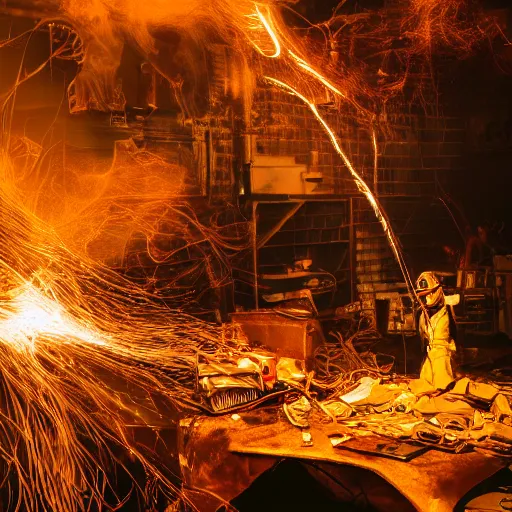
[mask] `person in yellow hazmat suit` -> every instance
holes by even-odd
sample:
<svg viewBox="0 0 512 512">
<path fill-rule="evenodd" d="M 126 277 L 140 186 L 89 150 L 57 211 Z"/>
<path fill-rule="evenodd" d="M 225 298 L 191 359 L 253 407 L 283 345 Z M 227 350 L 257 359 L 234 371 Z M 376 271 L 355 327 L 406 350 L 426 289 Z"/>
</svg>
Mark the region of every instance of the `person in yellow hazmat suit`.
<svg viewBox="0 0 512 512">
<path fill-rule="evenodd" d="M 416 281 L 416 291 L 419 298 L 424 300 L 424 309 L 420 315 L 419 326 L 420 335 L 427 345 L 427 354 L 420 373 L 420 378 L 427 382 L 436 389 L 444 389 L 455 380 L 452 367 L 452 356 L 456 350 L 456 346 L 450 332 L 450 312 L 448 307 L 458 304 L 459 295 L 445 296 L 440 282 L 433 272 L 423 272 Z"/>
</svg>

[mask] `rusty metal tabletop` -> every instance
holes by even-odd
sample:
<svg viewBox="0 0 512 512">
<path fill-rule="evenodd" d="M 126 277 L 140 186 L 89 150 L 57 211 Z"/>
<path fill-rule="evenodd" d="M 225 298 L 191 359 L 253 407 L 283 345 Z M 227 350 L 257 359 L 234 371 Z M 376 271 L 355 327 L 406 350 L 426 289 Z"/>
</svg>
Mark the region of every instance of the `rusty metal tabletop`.
<svg viewBox="0 0 512 512">
<path fill-rule="evenodd" d="M 213 511 L 223 502 L 228 502 L 246 489 L 261 474 L 283 458 L 310 460 L 357 467 L 372 471 L 388 482 L 406 498 L 420 512 L 452 512 L 459 500 L 472 488 L 510 463 L 499 457 L 492 457 L 478 452 L 450 453 L 432 449 L 407 462 L 332 447 L 328 434 L 328 427 L 321 425 L 311 426 L 313 446 L 303 447 L 301 431 L 279 418 L 269 422 L 251 425 L 241 418 L 236 420 L 229 416 L 215 417 L 200 417 L 193 419 L 180 435 L 180 455 L 185 487 L 210 494 L 210 506 L 204 502 L 200 510 Z M 364 438 L 360 440 L 364 446 Z"/>
</svg>

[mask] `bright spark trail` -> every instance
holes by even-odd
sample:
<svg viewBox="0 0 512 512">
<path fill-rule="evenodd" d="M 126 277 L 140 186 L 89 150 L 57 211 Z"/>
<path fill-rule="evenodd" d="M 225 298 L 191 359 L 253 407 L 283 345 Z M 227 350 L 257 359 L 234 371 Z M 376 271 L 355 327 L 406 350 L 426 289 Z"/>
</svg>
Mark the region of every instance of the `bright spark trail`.
<svg viewBox="0 0 512 512">
<path fill-rule="evenodd" d="M 411 298 L 416 299 L 415 302 L 419 303 L 419 299 L 416 295 L 413 282 L 410 275 L 401 252 L 398 240 L 390 224 L 376 198 L 366 183 L 357 172 L 347 155 L 343 150 L 334 132 L 325 120 L 320 114 L 315 104 L 288 84 L 269 76 L 264 77 L 268 82 L 281 88 L 300 99 L 307 106 L 324 129 L 328 136 L 335 150 L 342 159 L 353 178 L 360 192 L 363 194 L 370 204 L 383 229 L 396 260 L 399 266 Z M 298 67 L 314 77 L 324 86 L 337 95 L 346 100 L 347 96 L 344 94 L 317 71 L 312 68 L 306 61 L 299 57 L 289 50 L 294 62 Z M 272 24 L 262 18 L 263 25 L 269 32 L 272 39 L 277 41 L 277 34 L 271 29 Z M 377 156 L 377 149 L 376 136 L 374 132 L 373 137 L 373 145 L 376 159 Z M 274 58 L 279 57 L 278 53 Z M 258 11 L 261 18 L 263 16 Z"/>
</svg>

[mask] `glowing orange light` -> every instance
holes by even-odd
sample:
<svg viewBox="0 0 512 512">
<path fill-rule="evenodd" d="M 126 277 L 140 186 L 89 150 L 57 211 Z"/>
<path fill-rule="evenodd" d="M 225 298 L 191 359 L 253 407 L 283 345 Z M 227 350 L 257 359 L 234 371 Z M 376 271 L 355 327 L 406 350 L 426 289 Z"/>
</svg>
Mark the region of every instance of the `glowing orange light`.
<svg viewBox="0 0 512 512">
<path fill-rule="evenodd" d="M 252 43 L 259 53 L 266 57 L 272 58 L 276 58 L 280 56 L 281 52 L 281 46 L 275 32 L 272 27 L 270 23 L 260 10 L 258 6 L 256 6 L 256 13 L 259 20 L 267 32 L 272 41 L 274 45 L 275 50 L 273 54 L 269 55 L 264 51 L 253 41 Z"/>
<path fill-rule="evenodd" d="M 220 329 L 154 303 L 154 297 L 87 258 L 71 253 L 40 219 L 28 214 L 24 201 L 5 202 L 7 183 L 18 179 L 2 147 L 0 153 L 2 178 L 0 185 L 0 215 L 5 233 L 0 250 L 0 357 L 5 387 L 15 388 L 20 403 L 9 414 L 0 409 L 0 420 L 13 439 L 10 447 L 2 446 L 0 457 L 18 472 L 20 488 L 19 503 L 35 503 L 42 495 L 48 510 L 78 511 L 83 509 L 83 497 L 77 482 L 88 490 L 101 510 L 104 489 L 96 478 L 105 469 L 77 439 L 77 432 L 89 432 L 92 441 L 108 452 L 102 439 L 114 439 L 136 456 L 150 474 L 169 488 L 173 487 L 143 453 L 130 446 L 123 419 L 117 411 L 125 407 L 110 386 L 96 374 L 96 370 L 111 372 L 115 377 L 176 402 L 190 395 L 189 390 L 173 372 L 190 375 L 202 345 L 220 347 Z M 113 87 L 124 44 L 118 35 L 126 30 L 148 55 L 154 50 L 148 28 L 160 24 L 188 30 L 201 20 L 210 28 L 214 25 L 226 42 L 234 32 L 247 37 L 258 53 L 269 59 L 280 59 L 281 66 L 275 66 L 301 82 L 300 90 L 325 88 L 364 111 L 355 101 L 360 91 L 347 80 L 344 91 L 297 54 L 301 53 L 271 10 L 271 2 L 254 3 L 250 0 L 230 0 L 223 3 L 203 0 L 187 0 L 183 2 L 150 1 L 150 9 L 136 0 L 70 1 L 62 2 L 69 18 L 78 20 L 90 39 L 86 56 L 79 61 L 85 66 L 83 89 L 95 89 L 91 99 L 81 99 L 80 109 L 103 102 L 101 91 Z M 121 197 L 140 198 L 146 188 L 148 200 L 169 199 L 176 187 L 162 188 L 147 171 L 149 163 L 161 172 L 163 161 L 148 162 L 144 155 L 130 152 L 129 169 L 137 162 L 145 165 L 142 179 L 135 180 L 123 170 L 122 179 L 110 174 L 109 200 L 94 212 L 104 223 L 110 222 L 117 227 L 125 222 L 123 204 L 110 209 Z M 266 76 L 268 81 L 300 99 L 309 108 L 324 130 L 380 222 L 412 295 L 414 291 L 396 236 L 376 197 L 356 170 L 332 129 L 308 96 L 282 80 Z M 416 38 L 424 49 L 430 51 L 433 31 L 446 16 L 437 15 L 458 0 L 416 0 L 418 27 Z M 18 87 L 47 66 L 47 61 L 28 74 L 22 64 L 15 86 L 7 99 L 12 108 Z M 160 254 L 147 236 L 148 254 L 155 262 L 166 262 L 173 253 Z M 238 249 L 206 227 L 201 233 L 228 249 Z M 126 215 L 139 227 L 147 220 L 127 207 Z M 378 156 L 377 134 L 373 129 L 374 175 L 377 179 Z M 29 459 L 25 466 L 17 460 L 18 446 L 23 444 Z M 34 172 L 28 172 L 35 202 L 44 195 L 34 185 Z M 32 277 L 42 267 L 49 273 L 38 285 L 32 283 Z M 85 246 L 97 233 L 87 233 L 86 223 L 80 227 Z M 53 58 L 67 55 L 68 45 L 53 49 Z M 4 272 L 15 276 L 15 284 L 8 286 L 2 281 Z M 7 132 L 0 134 L 10 145 L 13 140 L 7 122 Z M 464 38 L 453 32 L 452 42 L 465 44 Z M 43 150 L 39 147 L 32 157 L 37 162 Z M 129 184 L 126 189 L 115 188 L 120 181 Z M 81 362 L 80 373 L 72 367 L 75 361 Z M 47 293 L 50 283 L 55 283 L 54 293 Z M 123 20 L 122 31 L 114 20 Z M 93 404 L 96 409 L 92 415 L 88 404 Z M 246 46 L 234 48 L 242 54 Z M 168 218 L 168 210 L 157 214 Z M 86 81 L 95 76 L 95 85 Z M 195 224 L 191 216 L 186 225 Z"/>
<path fill-rule="evenodd" d="M 372 140 L 374 155 L 374 192 L 377 193 L 378 179 L 378 151 L 377 134 L 375 128 L 372 128 Z"/>
<path fill-rule="evenodd" d="M 360 192 L 362 192 L 370 204 L 385 233 L 393 253 L 400 267 L 410 293 L 414 298 L 416 295 L 415 290 L 407 268 L 404 262 L 395 236 L 392 229 L 375 197 L 365 182 L 357 172 L 353 166 L 351 161 L 341 147 L 333 131 L 318 111 L 315 104 L 289 85 L 281 81 L 271 77 L 265 76 L 266 80 L 286 90 L 300 99 L 306 104 L 323 127 L 329 137 L 334 148 L 340 156 L 353 177 Z"/>
<path fill-rule="evenodd" d="M 287 51 L 300 67 L 310 74 L 316 77 L 323 85 L 336 94 L 343 98 L 347 99 L 347 96 L 331 83 L 322 75 L 311 66 L 305 61 L 296 55 L 290 50 Z"/>
<path fill-rule="evenodd" d="M 30 282 L 11 292 L 8 311 L 2 312 L 2 318 L 0 322 L 0 340 L 5 343 L 10 343 L 18 349 L 26 349 L 35 350 L 38 336 L 49 335 L 64 342 L 75 341 L 90 343 L 102 346 L 106 344 L 105 340 L 91 330 L 82 326 L 66 312 L 62 305 L 55 301 L 48 298 L 39 291 Z"/>
</svg>

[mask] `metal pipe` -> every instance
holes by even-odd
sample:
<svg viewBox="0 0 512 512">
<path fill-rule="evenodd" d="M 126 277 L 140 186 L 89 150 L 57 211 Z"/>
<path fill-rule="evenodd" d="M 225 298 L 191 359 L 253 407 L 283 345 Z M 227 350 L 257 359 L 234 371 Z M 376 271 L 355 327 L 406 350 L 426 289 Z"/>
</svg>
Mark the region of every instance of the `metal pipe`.
<svg viewBox="0 0 512 512">
<path fill-rule="evenodd" d="M 259 310 L 258 287 L 258 259 L 257 252 L 258 254 L 257 233 L 257 213 L 258 201 L 254 201 L 252 205 L 253 234 L 253 260 L 254 282 L 254 292 L 255 306 L 255 310 Z"/>
<path fill-rule="evenodd" d="M 356 242 L 354 230 L 353 207 L 353 198 L 349 198 L 349 248 L 350 286 L 351 302 L 354 302 L 357 295 L 355 291 L 356 282 L 356 275 L 355 270 L 356 260 L 355 256 L 356 252 L 356 248 L 355 244 Z"/>
</svg>

